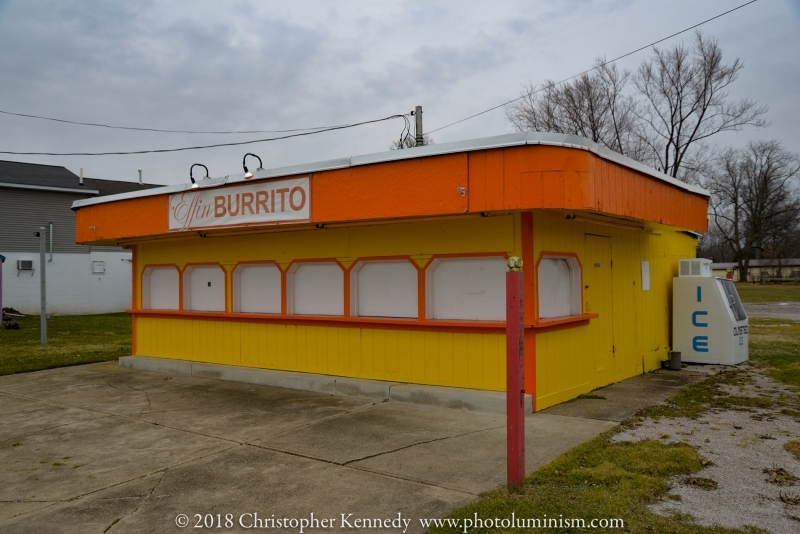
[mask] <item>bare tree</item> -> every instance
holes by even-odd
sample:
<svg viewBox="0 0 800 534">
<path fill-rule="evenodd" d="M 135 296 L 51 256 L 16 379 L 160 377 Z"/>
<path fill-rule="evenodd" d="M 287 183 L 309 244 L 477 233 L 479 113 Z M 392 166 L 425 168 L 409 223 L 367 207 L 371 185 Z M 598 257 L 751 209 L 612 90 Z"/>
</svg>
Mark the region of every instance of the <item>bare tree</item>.
<svg viewBox="0 0 800 534">
<path fill-rule="evenodd" d="M 746 280 L 750 259 L 760 259 L 766 251 L 773 250 L 783 242 L 790 243 L 800 223 L 800 197 L 798 193 L 797 180 L 800 175 L 800 157 L 786 150 L 776 141 L 750 142 L 746 149 L 739 150 L 727 149 L 716 159 L 713 173 L 704 185 L 708 188 L 712 195 L 710 204 L 715 225 L 730 247 L 739 266 L 739 271 Z"/>
<path fill-rule="evenodd" d="M 596 59 L 594 69 L 565 84 L 546 81 L 540 87 L 530 84 L 523 87 L 522 98 L 506 108 L 506 117 L 518 131 L 532 130 L 580 135 L 685 181 L 696 181 L 707 172 L 717 153 L 708 146 L 708 139 L 723 131 L 737 131 L 748 125 L 763 127 L 768 125 L 764 117 L 768 109 L 747 98 L 733 103 L 728 97 L 728 88 L 737 78 L 744 65 L 738 58 L 729 64 L 723 63 L 721 50 L 716 40 L 707 38 L 697 31 L 693 47 L 688 48 L 681 44 L 665 50 L 654 48 L 652 57 L 644 61 L 633 76 L 626 70 L 621 71 L 601 58 Z"/>
<path fill-rule="evenodd" d="M 389 150 L 394 150 L 411 148 L 417 146 L 415 137 L 409 135 L 405 135 L 402 139 L 402 143 L 400 139 L 399 139 L 392 142 L 389 147 Z M 427 134 L 423 134 L 423 142 L 422 146 L 432 145 L 435 144 L 434 140 Z"/>
<path fill-rule="evenodd" d="M 622 94 L 631 76 L 629 71 L 619 71 L 616 66 L 607 64 L 605 58 L 597 58 L 595 62 L 595 69 L 591 74 L 585 73 L 570 83 L 559 85 L 549 79 L 540 86 L 530 85 L 523 87 L 522 98 L 506 108 L 506 117 L 518 131 L 543 131 L 579 135 L 636 159 L 643 157 L 646 147 L 642 142 L 642 137 L 636 133 L 638 117 L 635 111 L 637 104 L 634 97 Z"/>
<path fill-rule="evenodd" d="M 708 258 L 715 262 L 730 262 L 734 260 L 733 254 L 724 234 L 715 226 L 711 226 L 708 232 L 701 235 L 699 239 L 696 253 L 697 257 Z"/>
<path fill-rule="evenodd" d="M 726 131 L 737 131 L 748 125 L 763 127 L 768 124 L 763 118 L 768 108 L 746 98 L 734 103 L 729 101 L 727 89 L 737 78 L 744 65 L 738 57 L 731 64 L 724 64 L 717 40 L 705 37 L 697 30 L 694 46 L 690 49 L 681 44 L 665 50 L 654 47 L 652 56 L 639 67 L 634 82 L 645 104 L 636 110 L 644 125 L 640 130 L 656 166 L 672 177 L 685 178 L 685 173 L 699 170 L 706 161 L 707 146 L 703 143 L 714 135 Z"/>
</svg>

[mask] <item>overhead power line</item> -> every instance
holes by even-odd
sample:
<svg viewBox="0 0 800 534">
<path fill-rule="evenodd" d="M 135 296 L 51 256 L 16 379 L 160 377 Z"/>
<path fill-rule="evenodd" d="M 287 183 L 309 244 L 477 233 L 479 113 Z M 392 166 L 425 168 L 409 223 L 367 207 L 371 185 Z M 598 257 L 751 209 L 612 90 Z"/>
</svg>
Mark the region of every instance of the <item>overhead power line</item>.
<svg viewBox="0 0 800 534">
<path fill-rule="evenodd" d="M 758 0 L 752 0 L 737 7 L 724 12 L 663 38 L 624 54 L 606 62 L 599 64 L 594 67 L 564 79 L 553 85 L 559 85 L 605 66 L 646 49 L 712 21 L 756 2 Z M 521 96 L 480 112 L 428 132 L 430 134 L 495 110 L 539 92 L 546 88 L 545 87 L 525 94 Z"/>
<path fill-rule="evenodd" d="M 50 121 L 69 124 L 87 126 L 126 130 L 166 133 L 201 134 L 243 134 L 266 133 L 279 133 L 296 132 L 314 130 L 321 130 L 331 128 L 335 128 L 348 125 L 334 125 L 314 127 L 279 130 L 247 130 L 225 131 L 206 131 L 184 130 L 176 130 L 148 128 L 108 125 L 109 124 L 83 122 L 14 112 L 0 110 L 0 114 Z"/>
<path fill-rule="evenodd" d="M 0 154 L 23 155 L 71 156 L 93 156 L 116 155 L 133 155 L 138 154 L 161 153 L 185 151 L 230 146 L 235 146 L 274 141 L 284 139 L 311 135 L 325 132 L 350 128 L 363 125 L 385 121 L 397 118 L 401 118 L 406 120 L 406 115 L 398 114 L 392 116 L 345 125 L 328 127 L 324 129 L 275 137 L 236 142 L 220 143 L 206 145 L 163 149 L 132 151 L 100 152 L 84 152 L 64 153 L 42 152 L 28 152 L 0 151 Z"/>
</svg>

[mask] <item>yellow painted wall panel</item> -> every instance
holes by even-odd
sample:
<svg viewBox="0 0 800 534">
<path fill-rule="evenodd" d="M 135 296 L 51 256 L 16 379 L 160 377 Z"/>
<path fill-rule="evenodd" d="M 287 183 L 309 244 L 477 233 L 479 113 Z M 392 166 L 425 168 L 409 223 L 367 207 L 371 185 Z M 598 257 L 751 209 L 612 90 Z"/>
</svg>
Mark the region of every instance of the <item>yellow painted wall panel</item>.
<svg viewBox="0 0 800 534">
<path fill-rule="evenodd" d="M 672 277 L 676 275 L 679 258 L 694 257 L 695 239 L 673 228 L 647 223 L 643 231 L 639 231 L 565 219 L 563 212 L 536 211 L 534 218 L 534 255 L 538 259 L 542 251 L 576 253 L 582 263 L 586 285 L 587 269 L 593 269 L 591 255 L 596 253 L 587 250 L 587 236 L 604 236 L 610 245 L 613 266 L 611 270 L 612 304 L 610 313 L 612 317 L 613 351 L 605 370 L 599 369 L 598 333 L 593 331 L 596 320 L 588 326 L 578 327 L 538 334 L 536 355 L 537 367 L 537 410 L 572 398 L 578 394 L 657 368 L 669 349 Z M 650 265 L 651 290 L 645 292 L 641 286 L 641 261 L 648 261 Z"/>
<path fill-rule="evenodd" d="M 470 334 L 334 327 L 300 326 L 232 322 L 187 318 L 137 318 L 137 354 L 258 368 L 279 369 L 399 382 L 409 382 L 478 389 L 504 390 L 505 363 L 504 357 L 505 336 L 497 334 Z M 286 339 L 277 345 L 286 354 L 279 358 L 269 351 L 269 337 Z M 218 337 L 224 338 L 225 348 L 218 352 L 212 347 L 204 351 L 204 345 Z M 174 338 L 176 351 L 169 354 L 157 344 Z M 382 367 L 372 365 L 376 352 L 389 356 Z"/>
</svg>

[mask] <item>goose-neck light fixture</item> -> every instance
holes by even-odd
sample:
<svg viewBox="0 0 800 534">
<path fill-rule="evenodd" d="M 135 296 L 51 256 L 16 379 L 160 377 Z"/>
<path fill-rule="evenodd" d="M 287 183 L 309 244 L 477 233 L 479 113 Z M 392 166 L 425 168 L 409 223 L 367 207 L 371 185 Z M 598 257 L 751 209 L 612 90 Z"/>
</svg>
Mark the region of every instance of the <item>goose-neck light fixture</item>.
<svg viewBox="0 0 800 534">
<path fill-rule="evenodd" d="M 243 158 L 243 168 L 245 172 L 244 180 L 249 180 L 254 176 L 248 169 L 246 165 L 246 160 L 247 156 L 252 156 L 257 158 L 259 162 L 259 165 L 256 171 L 263 170 L 262 165 L 262 161 L 260 157 L 254 154 L 250 153 L 246 153 Z"/>
<path fill-rule="evenodd" d="M 195 166 L 199 166 L 204 168 L 206 172 L 206 178 L 210 177 L 209 176 L 208 168 L 204 165 L 203 164 L 195 163 L 190 168 L 190 179 L 192 183 L 192 190 L 195 190 L 199 188 L 199 185 L 198 185 L 193 177 L 192 173 L 193 169 Z"/>
</svg>

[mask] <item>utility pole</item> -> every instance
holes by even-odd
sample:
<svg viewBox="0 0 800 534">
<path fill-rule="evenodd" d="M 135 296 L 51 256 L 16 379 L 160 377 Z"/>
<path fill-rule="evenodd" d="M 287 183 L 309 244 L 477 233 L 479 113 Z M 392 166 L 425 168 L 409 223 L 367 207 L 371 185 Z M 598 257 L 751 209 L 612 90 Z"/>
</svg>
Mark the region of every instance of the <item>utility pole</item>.
<svg viewBox="0 0 800 534">
<path fill-rule="evenodd" d="M 506 261 L 510 271 L 506 273 L 506 326 L 507 356 L 506 367 L 507 379 L 506 384 L 507 406 L 507 471 L 509 488 L 521 488 L 524 483 L 525 473 L 525 431 L 524 408 L 525 396 L 524 383 L 524 282 L 522 267 L 522 259 L 518 257 L 511 257 Z"/>
<path fill-rule="evenodd" d="M 34 234 L 39 237 L 40 253 L 40 317 L 41 345 L 47 345 L 47 325 L 46 302 L 46 231 L 45 227 L 40 227 L 39 231 Z"/>
<path fill-rule="evenodd" d="M 415 111 L 415 128 L 416 146 L 423 146 L 424 143 L 423 128 L 422 106 L 416 106 Z"/>
</svg>

